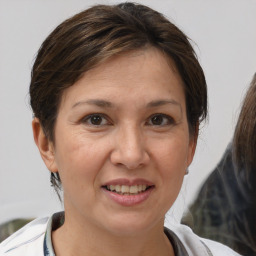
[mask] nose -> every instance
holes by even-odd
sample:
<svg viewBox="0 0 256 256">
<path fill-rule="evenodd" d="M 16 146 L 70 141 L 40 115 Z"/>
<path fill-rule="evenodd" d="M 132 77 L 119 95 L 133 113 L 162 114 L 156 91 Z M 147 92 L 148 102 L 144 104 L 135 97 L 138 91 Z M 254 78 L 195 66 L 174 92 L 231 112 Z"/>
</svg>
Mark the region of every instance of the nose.
<svg viewBox="0 0 256 256">
<path fill-rule="evenodd" d="M 124 166 L 128 169 L 133 169 L 140 168 L 143 166 L 147 165 L 150 159 L 149 155 L 145 147 L 145 139 L 142 133 L 139 128 L 133 127 L 126 127 L 118 130 L 114 140 L 115 140 L 115 146 L 112 152 L 110 157 L 111 161 L 114 165 L 120 165 Z"/>
</svg>

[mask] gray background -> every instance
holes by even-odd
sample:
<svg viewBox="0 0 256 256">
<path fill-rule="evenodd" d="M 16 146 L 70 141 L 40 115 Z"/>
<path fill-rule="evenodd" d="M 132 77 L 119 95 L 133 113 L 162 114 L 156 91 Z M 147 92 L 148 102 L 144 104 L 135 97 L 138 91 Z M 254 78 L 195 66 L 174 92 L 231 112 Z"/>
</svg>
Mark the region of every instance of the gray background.
<svg viewBox="0 0 256 256">
<path fill-rule="evenodd" d="M 117 1 L 45 0 L 0 0 L 0 162 L 0 223 L 16 217 L 34 217 L 47 215 L 52 212 L 62 208 L 49 182 L 49 173 L 43 163 L 33 142 L 31 126 L 32 115 L 29 105 L 28 89 L 30 80 L 30 71 L 37 51 L 45 37 L 62 21 L 68 17 L 96 3 L 113 3 Z M 136 1 L 146 4 L 165 14 L 172 21 L 180 27 L 195 43 L 195 48 L 205 72 L 209 88 L 209 100 L 210 120 L 201 128 L 196 155 L 193 163 L 190 168 L 190 173 L 185 179 L 182 191 L 174 212 L 170 212 L 167 216 L 167 220 L 179 220 L 181 213 L 194 198 L 201 184 L 220 159 L 232 136 L 243 96 L 256 69 L 256 1 L 248 0 L 204 0 L 200 1 L 178 0 L 157 1 L 153 0 Z"/>
</svg>

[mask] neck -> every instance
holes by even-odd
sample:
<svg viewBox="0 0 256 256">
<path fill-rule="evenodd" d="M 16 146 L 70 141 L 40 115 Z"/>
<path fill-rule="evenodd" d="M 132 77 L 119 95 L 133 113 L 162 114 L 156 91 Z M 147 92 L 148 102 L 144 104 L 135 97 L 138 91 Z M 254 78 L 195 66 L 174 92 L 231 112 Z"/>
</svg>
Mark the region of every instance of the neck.
<svg viewBox="0 0 256 256">
<path fill-rule="evenodd" d="M 82 255 L 99 256 L 105 256 L 109 255 L 114 256 L 154 256 L 158 255 L 167 256 L 174 256 L 173 248 L 170 242 L 164 233 L 163 228 L 163 223 L 160 223 L 149 230 L 134 232 L 136 234 L 115 234 L 94 226 L 89 223 L 85 225 L 81 225 L 81 222 L 75 223 L 67 218 L 66 217 L 64 225 L 52 233 L 52 240 L 54 249 L 57 256 L 78 256 Z"/>
</svg>

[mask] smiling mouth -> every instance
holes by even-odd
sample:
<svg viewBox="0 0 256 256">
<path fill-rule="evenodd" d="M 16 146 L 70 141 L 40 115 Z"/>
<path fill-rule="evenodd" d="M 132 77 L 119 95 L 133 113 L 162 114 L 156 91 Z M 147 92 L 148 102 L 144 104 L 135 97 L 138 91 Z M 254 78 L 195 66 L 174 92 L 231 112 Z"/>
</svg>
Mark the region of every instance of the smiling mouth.
<svg viewBox="0 0 256 256">
<path fill-rule="evenodd" d="M 149 186 L 144 184 L 140 184 L 138 185 L 134 185 L 130 186 L 126 185 L 111 185 L 103 186 L 103 188 L 111 192 L 113 192 L 122 195 L 136 195 L 144 192 L 153 187 L 154 186 Z"/>
</svg>

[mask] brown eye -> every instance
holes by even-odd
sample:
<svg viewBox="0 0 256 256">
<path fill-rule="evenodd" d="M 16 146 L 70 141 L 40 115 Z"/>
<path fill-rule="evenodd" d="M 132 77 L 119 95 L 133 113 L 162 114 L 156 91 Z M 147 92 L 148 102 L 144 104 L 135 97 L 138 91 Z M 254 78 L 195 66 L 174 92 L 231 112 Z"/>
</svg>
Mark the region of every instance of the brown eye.
<svg viewBox="0 0 256 256">
<path fill-rule="evenodd" d="M 92 116 L 90 119 L 90 123 L 93 125 L 100 125 L 102 122 L 102 117 L 100 116 L 94 115 L 96 116 Z"/>
<path fill-rule="evenodd" d="M 100 114 L 91 114 L 93 115 L 86 116 L 82 121 L 82 122 L 91 126 L 101 126 L 109 124 L 108 120 L 102 115 Z"/>
<path fill-rule="evenodd" d="M 152 124 L 155 125 L 161 125 L 163 122 L 163 117 L 160 115 L 158 115 L 151 118 L 151 120 Z"/>
<path fill-rule="evenodd" d="M 148 122 L 148 125 L 158 126 L 162 126 L 169 125 L 173 124 L 174 122 L 173 118 L 167 115 L 161 114 L 156 114 L 152 116 L 151 116 Z"/>
</svg>

